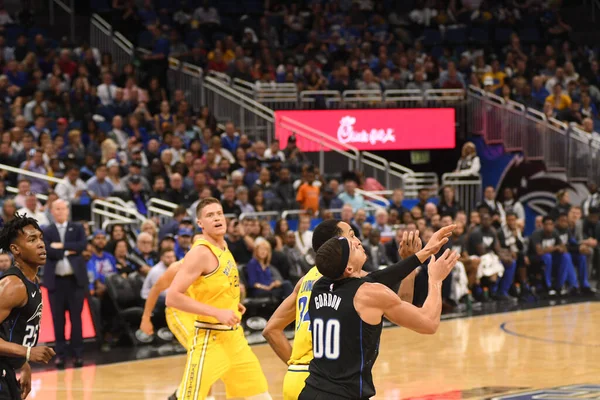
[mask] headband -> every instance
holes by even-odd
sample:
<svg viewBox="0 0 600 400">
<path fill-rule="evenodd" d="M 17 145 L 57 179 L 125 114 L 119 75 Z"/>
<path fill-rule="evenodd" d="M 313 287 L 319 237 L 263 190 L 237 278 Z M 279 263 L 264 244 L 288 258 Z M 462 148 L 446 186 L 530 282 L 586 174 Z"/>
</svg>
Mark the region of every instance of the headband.
<svg viewBox="0 0 600 400">
<path fill-rule="evenodd" d="M 348 264 L 350 252 L 350 246 L 347 238 L 342 236 L 338 238 L 339 242 L 341 246 L 342 253 L 341 262 L 340 267 L 341 265 L 341 272 L 339 276 L 335 279 L 338 279 L 342 277 L 345 270 Z"/>
</svg>

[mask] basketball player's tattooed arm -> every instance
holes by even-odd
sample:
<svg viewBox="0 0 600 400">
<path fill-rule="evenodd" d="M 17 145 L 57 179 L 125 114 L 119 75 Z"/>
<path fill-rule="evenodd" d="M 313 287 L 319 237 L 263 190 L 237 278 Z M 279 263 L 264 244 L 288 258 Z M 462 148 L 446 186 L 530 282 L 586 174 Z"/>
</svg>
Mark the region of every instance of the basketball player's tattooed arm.
<svg viewBox="0 0 600 400">
<path fill-rule="evenodd" d="M 423 307 L 419 308 L 401 300 L 394 292 L 376 283 L 363 284 L 358 291 L 354 301 L 356 310 L 365 322 L 371 324 L 379 324 L 382 314 L 393 323 L 423 334 L 432 334 L 436 332 L 440 322 L 442 298 L 441 293 L 442 281 L 454 267 L 459 257 L 457 253 L 448 250 L 437 260 L 433 257 L 429 265 L 429 292 Z"/>
<path fill-rule="evenodd" d="M 144 311 L 141 322 L 140 329 L 148 335 L 153 335 L 153 326 L 151 320 L 152 314 L 160 295 L 164 290 L 168 289 L 180 267 L 182 261 L 176 261 L 170 265 L 163 275 L 159 278 L 151 289 L 145 302 Z"/>
<path fill-rule="evenodd" d="M 269 320 L 262 333 L 265 338 L 280 359 L 286 364 L 291 357 L 292 347 L 284 334 L 284 330 L 287 326 L 295 321 L 296 305 L 297 296 L 303 280 L 302 278 L 296 285 L 293 293 L 284 300 L 276 310 Z"/>
<path fill-rule="evenodd" d="M 9 276 L 0 281 L 0 317 L 0 323 L 5 321 L 9 316 L 12 310 L 15 308 L 23 307 L 28 301 L 27 289 L 21 280 L 15 276 Z M 26 358 L 27 354 L 27 347 L 22 345 L 5 341 L 0 338 L 0 356 L 22 358 Z M 45 346 L 39 346 L 31 348 L 30 359 L 31 362 L 47 363 L 55 354 L 53 350 Z"/>
<path fill-rule="evenodd" d="M 424 248 L 418 251 L 414 255 L 400 261 L 384 269 L 375 271 L 369 274 L 370 281 L 380 283 L 390 288 L 392 288 L 406 277 L 433 255 L 438 253 L 444 244 L 446 244 L 456 225 L 452 225 L 442 228 L 434 234 Z M 404 234 L 403 239 L 404 242 Z"/>
<path fill-rule="evenodd" d="M 197 301 L 184 294 L 196 279 L 215 270 L 218 266 L 218 261 L 212 252 L 205 246 L 197 246 L 190 250 L 186 255 L 183 260 L 179 271 L 176 275 L 167 293 L 166 301 L 166 305 L 182 311 L 198 315 L 202 315 L 216 318 L 221 323 L 225 325 L 233 326 L 237 325 L 240 321 L 233 310 L 220 309 Z"/>
</svg>

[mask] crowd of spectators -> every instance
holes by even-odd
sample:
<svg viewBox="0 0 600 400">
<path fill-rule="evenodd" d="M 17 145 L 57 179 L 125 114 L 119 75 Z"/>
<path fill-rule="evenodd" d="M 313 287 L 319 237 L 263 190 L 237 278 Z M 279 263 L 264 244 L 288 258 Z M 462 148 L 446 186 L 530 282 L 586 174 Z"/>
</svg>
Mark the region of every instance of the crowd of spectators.
<svg viewBox="0 0 600 400">
<path fill-rule="evenodd" d="M 364 0 L 300 1 L 287 4 L 268 0 L 251 8 L 232 6 L 228 3 L 183 1 L 182 6 L 147 0 L 138 8 L 133 0 L 114 2 L 113 20 L 134 43 L 201 67 L 206 71 L 215 71 L 260 85 L 274 83 L 295 83 L 299 90 L 371 90 L 410 89 L 425 90 L 435 88 L 459 89 L 474 85 L 508 100 L 516 101 L 563 121 L 576 123 L 591 135 L 598 118 L 600 74 L 595 50 L 570 41 L 571 26 L 562 19 L 560 12 L 562 2 L 557 0 L 505 1 L 426 0 L 412 1 L 374 1 Z M 142 27 L 152 24 L 147 33 Z"/>
<path fill-rule="evenodd" d="M 152 54 L 119 70 L 110 56 L 84 44 L 57 43 L 21 26 L 0 25 L 0 99 L 1 117 L 0 163 L 64 180 L 57 184 L 39 178 L 0 170 L 0 204 L 5 222 L 18 211 L 35 217 L 42 225 L 54 223 L 50 205 L 59 198 L 71 204 L 74 219 L 83 220 L 90 243 L 83 255 L 88 263 L 89 292 L 103 298 L 106 275 L 138 273 L 151 283 L 170 261 L 181 259 L 190 247 L 195 230 L 195 204 L 210 195 L 221 199 L 229 217 L 227 242 L 239 265 L 246 265 L 246 291 L 249 297 L 268 296 L 281 300 L 314 263 L 310 230 L 318 220 L 336 217 L 350 224 L 363 242 L 368 256 L 367 271 L 398 261 L 398 240 L 404 230 L 418 230 L 426 242 L 436 228 L 455 222 L 458 226 L 450 246 L 461 251 L 461 263 L 446 282 L 444 293 L 446 309 L 451 309 L 471 293 L 478 301 L 528 299 L 542 288 L 552 296 L 562 293 L 592 293 L 585 269 L 600 258 L 589 258 L 598 251 L 600 205 L 595 187 L 583 207 L 571 207 L 567 194 L 561 193 L 556 210 L 536 225 L 537 231 L 529 238 L 523 236 L 524 210 L 510 189 L 497 196 L 492 188 L 485 189 L 485 201 L 467 216 L 449 186 L 438 193 L 421 189 L 415 206 L 408 208 L 402 190 L 394 190 L 389 207 L 369 214 L 365 198 L 356 189 L 378 184 L 355 170 L 329 177 L 310 164 L 291 136 L 285 148 L 249 137 L 231 122 L 216 120 L 209 107 L 193 110 L 182 91 L 169 92 L 164 74 L 166 56 L 176 56 L 203 67 L 253 81 L 295 82 L 302 89 L 399 88 L 464 87 L 470 83 L 541 109 L 550 105 L 557 116 L 578 115 L 573 99 L 581 98 L 581 116 L 596 118 L 597 61 L 583 48 L 564 41 L 569 29 L 552 6 L 533 0 L 525 10 L 516 2 L 418 2 L 335 1 L 308 5 L 268 3 L 257 27 L 246 26 L 242 33 L 221 27 L 218 9 L 208 6 L 166 14 L 147 0 L 139 10 L 131 0 L 112 3 L 125 28 L 133 20 L 150 27 Z M 91 200 L 121 197 L 142 215 L 147 215 L 151 197 L 179 204 L 171 220 L 163 224 L 149 218 L 137 233 L 122 225 L 112 225 L 107 233 L 87 224 Z M 448 36 L 451 29 L 509 28 L 517 30 L 525 20 L 538 22 L 541 43 L 521 44 L 520 34 L 509 35 L 503 46 L 434 46 L 420 34 L 434 30 Z M 305 210 L 297 220 L 238 219 L 241 212 Z M 479 159 L 467 150 L 458 169 L 479 171 Z M 427 275 L 420 270 L 415 301 L 419 302 Z M 17 187 L 17 194 L 7 191 L 7 186 Z M 39 194 L 48 195 L 44 202 L 38 201 Z"/>
</svg>

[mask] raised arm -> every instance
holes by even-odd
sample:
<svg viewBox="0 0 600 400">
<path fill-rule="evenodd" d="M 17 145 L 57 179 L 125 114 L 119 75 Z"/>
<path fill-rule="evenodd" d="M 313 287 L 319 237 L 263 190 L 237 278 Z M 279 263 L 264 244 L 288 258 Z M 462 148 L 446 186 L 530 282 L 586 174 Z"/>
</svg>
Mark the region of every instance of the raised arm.
<svg viewBox="0 0 600 400">
<path fill-rule="evenodd" d="M 292 352 L 292 347 L 284 334 L 284 330 L 287 326 L 295 321 L 296 305 L 297 296 L 303 280 L 302 278 L 296 285 L 292 294 L 285 299 L 276 310 L 269 320 L 262 333 L 265 338 L 280 359 L 287 364 Z"/>
<path fill-rule="evenodd" d="M 220 309 L 197 301 L 184 294 L 192 283 L 202 275 L 214 271 L 218 266 L 218 261 L 212 252 L 205 246 L 197 246 L 190 250 L 183 259 L 182 264 L 179 271 L 176 275 L 167 293 L 166 302 L 166 306 L 197 315 L 203 315 L 216 318 L 220 323 L 231 326 L 237 325 L 240 321 L 233 310 Z"/>
<path fill-rule="evenodd" d="M 434 255 L 429 265 L 429 292 L 423 307 L 419 308 L 401 300 L 394 292 L 377 284 L 368 283 L 361 286 L 354 300 L 355 307 L 365 322 L 372 324 L 380 323 L 382 314 L 393 323 L 423 334 L 432 334 L 436 332 L 440 322 L 442 299 L 441 294 L 442 282 L 452 269 L 458 260 L 458 254 L 447 249 L 437 262 Z"/>
<path fill-rule="evenodd" d="M 151 320 L 152 314 L 161 293 L 169 287 L 173 281 L 181 265 L 182 261 L 177 261 L 172 264 L 169 267 L 164 273 L 156 282 L 149 292 L 145 303 L 143 316 L 142 317 L 140 328 L 143 332 L 149 335 L 153 334 L 153 326 Z"/>
<path fill-rule="evenodd" d="M 415 254 L 398 262 L 387 268 L 373 272 L 369 274 L 370 281 L 380 283 L 390 288 L 392 288 L 405 278 L 434 254 L 438 253 L 443 245 L 447 243 L 450 236 L 456 225 L 450 225 L 439 230 L 435 233 L 424 248 L 417 247 L 417 240 L 420 244 L 420 239 L 417 234 L 404 232 L 400 247 L 401 256 L 406 256 L 403 251 L 403 247 L 410 247 L 414 250 L 417 250 Z M 412 240 L 410 235 L 413 235 Z"/>
</svg>

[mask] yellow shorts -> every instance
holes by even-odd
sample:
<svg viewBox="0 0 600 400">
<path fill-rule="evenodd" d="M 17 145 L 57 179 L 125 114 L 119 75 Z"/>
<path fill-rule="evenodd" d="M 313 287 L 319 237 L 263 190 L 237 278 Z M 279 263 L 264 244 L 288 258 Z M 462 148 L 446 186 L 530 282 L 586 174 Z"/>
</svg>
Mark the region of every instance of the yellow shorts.
<svg viewBox="0 0 600 400">
<path fill-rule="evenodd" d="M 178 400 L 201 400 L 205 399 L 212 385 L 220 378 L 225 384 L 227 398 L 236 397 L 248 397 L 268 392 L 268 384 L 257 358 L 250 348 L 246 339 L 242 328 L 238 327 L 235 331 L 221 331 L 196 328 L 188 353 L 184 376 L 178 391 Z"/>
<path fill-rule="evenodd" d="M 189 350 L 189 341 L 193 338 L 193 334 L 195 330 L 194 324 L 195 322 L 195 315 L 168 307 L 165 310 L 166 321 L 169 329 L 173 334 L 181 345 L 187 350 Z"/>
<path fill-rule="evenodd" d="M 290 365 L 286 374 L 284 378 L 283 389 L 283 400 L 297 400 L 305 385 L 305 382 L 309 375 L 308 369 L 308 365 Z"/>
</svg>

